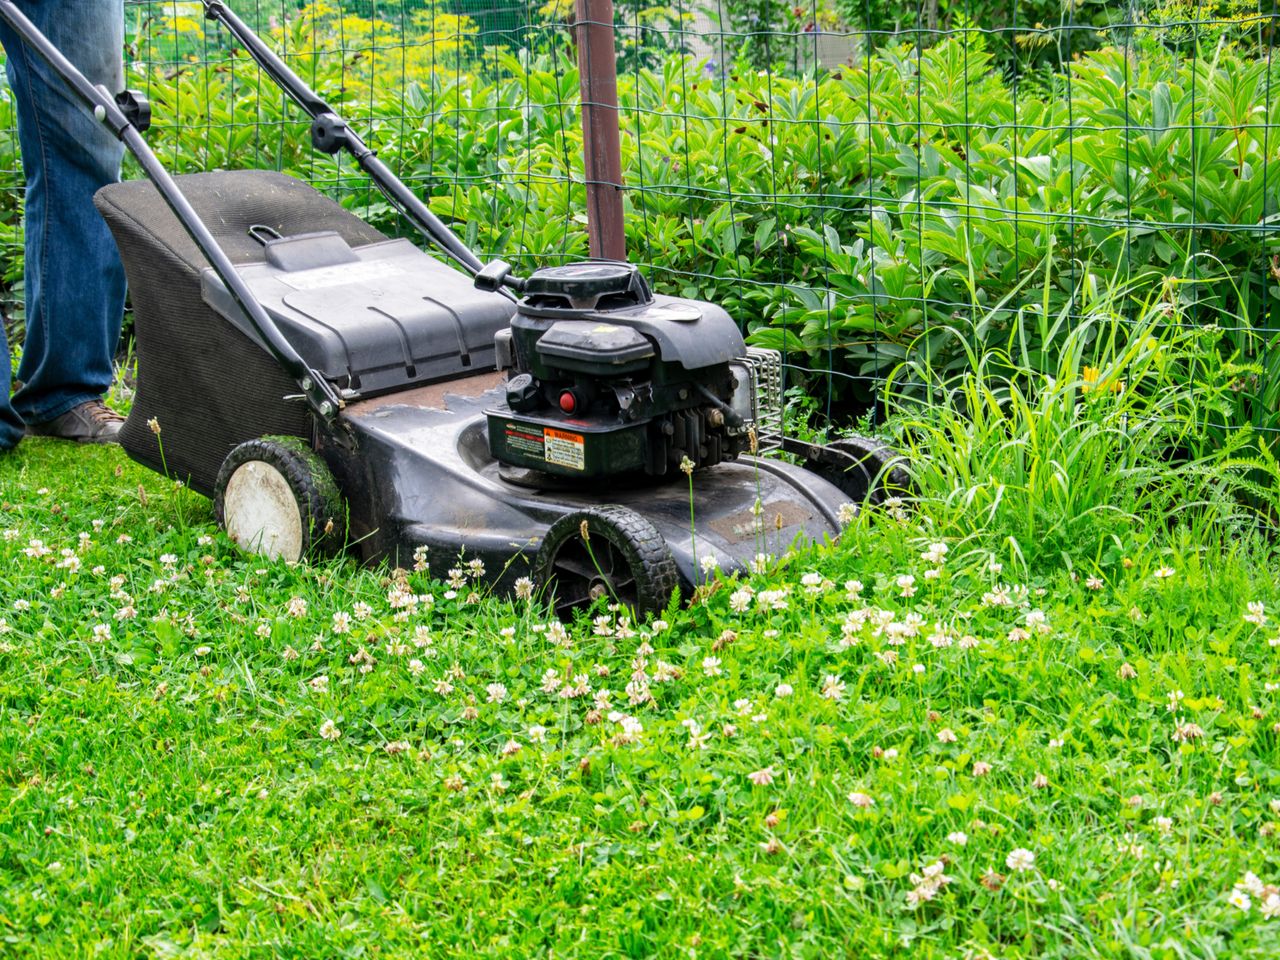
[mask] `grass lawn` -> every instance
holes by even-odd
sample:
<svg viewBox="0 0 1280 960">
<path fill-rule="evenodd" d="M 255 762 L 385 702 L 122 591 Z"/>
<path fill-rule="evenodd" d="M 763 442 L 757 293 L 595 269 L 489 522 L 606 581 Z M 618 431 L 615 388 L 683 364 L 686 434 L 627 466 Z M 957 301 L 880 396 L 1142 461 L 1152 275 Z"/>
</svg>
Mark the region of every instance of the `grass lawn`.
<svg viewBox="0 0 1280 960">
<path fill-rule="evenodd" d="M 208 502 L 130 464 L 119 451 L 30 440 L 0 462 L 0 949 L 3 957 L 788 956 L 1273 958 L 1280 955 L 1280 735 L 1277 558 L 1266 546 L 1228 538 L 1209 545 L 1155 524 L 1112 539 L 1093 559 L 1031 575 L 980 536 L 935 547 L 928 510 L 904 519 L 883 512 L 858 518 L 840 546 L 798 554 L 747 581 L 724 582 L 705 604 L 644 626 L 611 616 L 561 631 L 533 604 L 476 597 L 413 572 L 364 571 L 348 563 L 294 566 L 242 558 L 213 527 Z"/>
</svg>

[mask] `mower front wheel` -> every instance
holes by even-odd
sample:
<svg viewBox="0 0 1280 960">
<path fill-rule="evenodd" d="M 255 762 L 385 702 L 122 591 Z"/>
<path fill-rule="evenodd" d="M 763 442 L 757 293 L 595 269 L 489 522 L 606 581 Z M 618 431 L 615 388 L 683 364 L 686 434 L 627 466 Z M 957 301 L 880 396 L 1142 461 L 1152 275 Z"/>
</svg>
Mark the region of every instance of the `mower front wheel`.
<svg viewBox="0 0 1280 960">
<path fill-rule="evenodd" d="M 271 559 L 299 560 L 318 553 L 335 552 L 343 545 L 345 530 L 345 511 L 334 477 L 322 459 L 303 440 L 292 437 L 267 437 L 238 444 L 224 460 L 215 482 L 214 508 L 216 521 L 242 550 Z"/>
<path fill-rule="evenodd" d="M 621 506 L 609 505 L 573 511 L 554 522 L 544 537 L 534 561 L 534 582 L 545 591 L 557 617 L 568 620 L 576 610 L 589 608 L 598 600 L 622 604 L 639 616 L 663 611 L 679 583 L 678 571 L 669 546 L 651 522 L 637 512 Z"/>
</svg>

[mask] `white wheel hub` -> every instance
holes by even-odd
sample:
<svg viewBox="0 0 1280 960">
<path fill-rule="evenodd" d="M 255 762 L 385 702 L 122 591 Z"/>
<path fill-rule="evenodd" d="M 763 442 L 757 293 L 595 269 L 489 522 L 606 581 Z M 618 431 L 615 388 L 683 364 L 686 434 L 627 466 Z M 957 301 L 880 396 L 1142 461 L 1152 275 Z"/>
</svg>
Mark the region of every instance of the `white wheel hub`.
<svg viewBox="0 0 1280 960">
<path fill-rule="evenodd" d="M 259 460 L 251 460 L 236 468 L 227 484 L 223 499 L 223 518 L 227 534 L 241 549 L 273 559 L 300 560 L 302 556 L 303 528 L 301 512 L 294 493 L 284 475 L 269 463 Z"/>
</svg>

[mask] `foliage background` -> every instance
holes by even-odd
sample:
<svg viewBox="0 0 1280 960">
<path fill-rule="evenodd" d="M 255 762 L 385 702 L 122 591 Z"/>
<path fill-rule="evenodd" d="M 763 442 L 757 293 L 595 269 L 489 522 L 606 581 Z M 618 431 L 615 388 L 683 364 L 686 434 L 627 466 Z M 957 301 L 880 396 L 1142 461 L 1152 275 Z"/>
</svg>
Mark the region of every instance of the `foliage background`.
<svg viewBox="0 0 1280 960">
<path fill-rule="evenodd" d="M 1121 313 L 1136 314 L 1153 297 L 1190 323 L 1214 327 L 1233 388 L 1217 417 L 1274 434 L 1280 401 L 1277 222 L 1280 146 L 1275 114 L 1274 10 L 1259 2 L 1125 4 L 1030 2 L 780 4 L 768 0 L 651 6 L 623 1 L 617 9 L 628 249 L 661 289 L 724 303 L 759 344 L 777 347 L 825 414 L 865 410 L 894 371 L 960 373 L 975 354 L 1008 348 L 1013 339 L 1043 371 L 1053 366 L 1046 331 L 1103 289 L 1122 292 Z M 566 0 L 496 6 L 489 0 L 285 3 L 237 0 L 236 8 L 265 33 L 298 71 L 368 135 L 382 156 L 483 252 L 533 266 L 586 255 L 576 58 Z M 265 165 L 303 176 L 390 232 L 404 228 L 350 166 L 312 153 L 299 116 L 192 3 L 128 3 L 130 82 L 148 91 L 156 112 L 150 140 L 175 171 Z M 11 325 L 20 326 L 20 241 L 16 147 L 11 134 L 0 143 L 4 187 L 0 223 Z"/>
</svg>

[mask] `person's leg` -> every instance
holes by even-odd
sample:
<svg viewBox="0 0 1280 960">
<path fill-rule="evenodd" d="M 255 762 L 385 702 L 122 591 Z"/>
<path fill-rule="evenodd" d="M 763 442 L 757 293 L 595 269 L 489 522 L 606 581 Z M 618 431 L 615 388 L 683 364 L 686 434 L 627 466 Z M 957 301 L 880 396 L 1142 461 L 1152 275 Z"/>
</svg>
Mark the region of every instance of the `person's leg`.
<svg viewBox="0 0 1280 960">
<path fill-rule="evenodd" d="M 6 68 L 14 95 L 27 191 L 24 223 L 25 241 L 26 342 L 17 375 L 23 385 L 12 399 L 12 410 L 30 425 L 48 422 L 80 404 L 101 397 L 110 386 L 123 309 L 124 273 L 109 231 L 91 202 L 95 190 L 118 179 L 123 146 L 67 92 L 62 80 L 6 26 L 0 24 L 0 40 L 7 57 Z M 113 93 L 123 89 L 123 0 L 17 0 L 21 10 L 90 80 Z"/>
<path fill-rule="evenodd" d="M 23 423 L 10 403 L 11 375 L 9 348 L 3 321 L 0 319 L 0 351 L 4 352 L 0 360 L 0 370 L 4 370 L 4 376 L 0 378 L 0 432 L 0 452 L 8 450 L 17 444 L 23 434 Z"/>
</svg>

